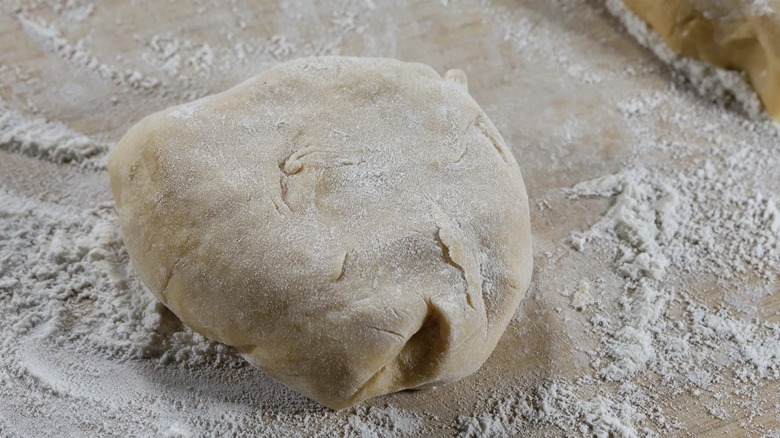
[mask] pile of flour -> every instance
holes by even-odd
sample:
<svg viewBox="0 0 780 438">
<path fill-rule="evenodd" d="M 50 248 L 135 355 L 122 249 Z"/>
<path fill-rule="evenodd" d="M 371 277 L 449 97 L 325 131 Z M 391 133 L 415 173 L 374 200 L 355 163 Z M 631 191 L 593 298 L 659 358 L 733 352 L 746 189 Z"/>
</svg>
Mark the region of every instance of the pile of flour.
<svg viewBox="0 0 780 438">
<path fill-rule="evenodd" d="M 453 386 L 459 399 L 476 403 L 459 405 L 414 410 L 379 399 L 343 412 L 331 412 L 278 384 L 244 362 L 233 349 L 207 340 L 185 327 L 139 283 L 124 251 L 107 187 L 86 187 L 78 178 L 103 171 L 108 144 L 44 117 L 41 103 L 24 105 L 22 98 L 0 103 L 0 158 L 27 164 L 47 159 L 69 176 L 61 190 L 80 192 L 85 209 L 31 190 L 17 190 L 0 179 L 0 435 L 123 436 L 329 435 L 352 436 L 510 436 L 514 435 L 651 436 L 701 432 L 689 421 L 736 427 L 740 435 L 775 436 L 780 432 L 778 405 L 773 402 L 780 376 L 780 319 L 769 307 L 776 291 L 780 262 L 779 138 L 777 129 L 765 121 L 726 110 L 736 100 L 752 115 L 761 113 L 756 98 L 740 76 L 674 58 L 651 31 L 615 1 L 606 2 L 639 40 L 666 62 L 682 70 L 693 87 L 663 82 L 666 65 L 638 60 L 630 66 L 609 64 L 582 48 L 582 35 L 553 21 L 608 20 L 606 11 L 584 0 L 530 0 L 511 8 L 486 0 L 479 3 L 450 0 L 425 5 L 445 23 L 474 13 L 490 30 L 484 43 L 486 60 L 518 59 L 523 73 L 546 85 L 607 95 L 597 109 L 620 121 L 626 155 L 616 168 L 593 163 L 591 176 L 537 190 L 533 218 L 539 226 L 535 255 L 538 267 L 528 301 L 539 304 L 519 310 L 509 332 L 526 333 L 529 317 L 559 323 L 548 341 L 572 350 L 551 359 L 575 363 L 574 371 L 546 376 L 507 376 L 491 387 L 474 387 L 469 379 Z M 138 59 L 101 57 L 99 34 L 71 37 L 69 31 L 103 12 L 101 4 L 83 0 L 19 2 L 13 12 L 21 33 L 44 52 L 83 75 L 114 87 L 118 101 L 144 114 L 155 104 L 179 103 L 230 86 L 238 70 L 247 76 L 282 60 L 314 54 L 394 55 L 407 48 L 393 18 L 416 2 L 394 5 L 366 0 L 341 0 L 318 6 L 296 0 L 281 1 L 273 35 L 263 39 L 251 33 L 259 18 L 233 1 L 222 8 L 199 1 L 196 14 L 221 16 L 227 24 L 213 28 L 221 43 L 198 40 L 198 36 L 163 28 L 154 36 L 133 35 Z M 516 120 L 516 112 L 528 103 L 524 88 L 506 88 L 519 94 L 502 95 L 485 108 L 505 135 L 511 135 L 515 124 L 552 124 L 534 150 L 517 133 L 512 141 L 526 176 L 560 172 L 577 165 L 575 149 L 599 146 L 574 114 L 559 122 L 548 112 L 533 121 Z M 598 206 L 586 226 L 544 234 L 544 224 L 559 224 L 582 205 Z M 0 79 L 13 83 L 36 72 L 0 66 Z M 625 39 L 616 28 L 599 37 L 606 44 Z M 719 103 L 704 102 L 688 88 L 702 89 Z M 628 92 L 620 92 L 618 83 L 638 84 Z M 480 98 L 491 100 L 491 90 L 481 90 Z M 524 348 L 503 341 L 498 348 Z M 315 31 L 310 24 L 327 17 Z M 556 71 L 560 79 L 543 76 Z"/>
</svg>

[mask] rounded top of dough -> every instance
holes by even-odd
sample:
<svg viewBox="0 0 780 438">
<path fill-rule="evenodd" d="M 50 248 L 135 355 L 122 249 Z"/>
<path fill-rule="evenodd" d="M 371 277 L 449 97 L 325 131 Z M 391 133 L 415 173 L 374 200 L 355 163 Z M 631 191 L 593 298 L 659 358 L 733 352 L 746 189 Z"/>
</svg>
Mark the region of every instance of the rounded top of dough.
<svg viewBox="0 0 780 438">
<path fill-rule="evenodd" d="M 235 346 L 251 363 L 313 399 L 340 409 L 376 395 L 458 379 L 476 370 L 491 353 L 529 284 L 532 262 L 528 202 L 518 164 L 493 124 L 468 93 L 465 74 L 454 69 L 442 77 L 426 65 L 371 58 L 322 57 L 300 59 L 277 66 L 227 91 L 151 115 L 134 126 L 110 153 L 109 171 L 124 240 L 136 270 L 149 289 L 191 328 L 213 339 Z"/>
</svg>

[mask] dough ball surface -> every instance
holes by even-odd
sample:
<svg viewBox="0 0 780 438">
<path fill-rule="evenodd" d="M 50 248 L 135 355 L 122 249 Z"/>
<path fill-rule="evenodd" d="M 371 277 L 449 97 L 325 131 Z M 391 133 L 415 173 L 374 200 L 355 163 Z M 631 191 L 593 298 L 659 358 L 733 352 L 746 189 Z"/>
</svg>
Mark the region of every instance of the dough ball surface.
<svg viewBox="0 0 780 438">
<path fill-rule="evenodd" d="M 529 285 L 532 266 L 531 236 L 527 195 L 517 162 L 494 125 L 468 93 L 464 72 L 452 70 L 443 77 L 426 65 L 371 58 L 324 57 L 299 59 L 273 68 L 229 90 L 148 116 L 129 130 L 109 156 L 109 172 L 124 241 L 136 271 L 150 290 L 189 327 L 212 339 L 235 346 L 250 363 L 311 398 L 337 410 L 385 393 L 454 381 L 477 370 L 493 350 Z"/>
</svg>

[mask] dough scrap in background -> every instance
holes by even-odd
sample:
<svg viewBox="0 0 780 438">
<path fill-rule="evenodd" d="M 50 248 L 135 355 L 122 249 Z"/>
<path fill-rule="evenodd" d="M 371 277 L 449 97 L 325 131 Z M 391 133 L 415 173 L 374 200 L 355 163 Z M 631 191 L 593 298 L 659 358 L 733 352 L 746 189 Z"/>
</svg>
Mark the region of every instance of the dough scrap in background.
<svg viewBox="0 0 780 438">
<path fill-rule="evenodd" d="M 780 122 L 780 0 L 622 0 L 631 11 L 651 25 L 661 36 L 671 49 L 682 56 L 706 62 L 721 68 L 738 70 L 744 72 L 771 117 Z"/>
<path fill-rule="evenodd" d="M 464 72 L 452 70 L 442 77 L 426 65 L 374 58 L 303 58 L 275 67 L 225 92 L 148 116 L 132 128 L 109 155 L 109 170 L 124 240 L 139 277 L 188 326 L 211 338 L 236 347 L 251 363 L 311 398 L 333 408 L 343 408 L 380 394 L 454 381 L 476 371 L 492 352 L 529 285 L 532 261 L 528 199 L 519 166 L 494 125 L 468 93 Z"/>
</svg>

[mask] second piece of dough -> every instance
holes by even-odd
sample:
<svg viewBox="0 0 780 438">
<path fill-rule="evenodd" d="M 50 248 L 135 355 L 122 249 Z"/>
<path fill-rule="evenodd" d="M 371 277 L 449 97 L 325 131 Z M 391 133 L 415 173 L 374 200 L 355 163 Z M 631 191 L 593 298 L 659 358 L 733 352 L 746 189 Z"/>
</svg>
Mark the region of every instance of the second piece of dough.
<svg viewBox="0 0 780 438">
<path fill-rule="evenodd" d="M 770 116 L 780 122 L 780 0 L 622 0 L 629 9 L 652 26 L 675 52 L 686 57 L 707 62 L 717 67 L 744 71 Z"/>
</svg>

